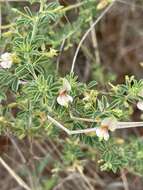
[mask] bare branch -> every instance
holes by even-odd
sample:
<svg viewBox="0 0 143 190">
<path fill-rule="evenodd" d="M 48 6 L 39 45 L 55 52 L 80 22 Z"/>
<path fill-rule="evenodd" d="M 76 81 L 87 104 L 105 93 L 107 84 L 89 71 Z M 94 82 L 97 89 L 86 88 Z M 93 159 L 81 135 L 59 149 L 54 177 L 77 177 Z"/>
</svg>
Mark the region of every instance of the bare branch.
<svg viewBox="0 0 143 190">
<path fill-rule="evenodd" d="M 26 190 L 33 190 L 22 180 L 24 179 L 22 179 L 14 172 L 15 171 L 11 169 L 8 165 L 2 158 L 3 157 L 0 157 L 0 161 L 1 165 L 5 166 L 4 167 L 9 173 L 17 182 L 18 184 Z"/>
</svg>

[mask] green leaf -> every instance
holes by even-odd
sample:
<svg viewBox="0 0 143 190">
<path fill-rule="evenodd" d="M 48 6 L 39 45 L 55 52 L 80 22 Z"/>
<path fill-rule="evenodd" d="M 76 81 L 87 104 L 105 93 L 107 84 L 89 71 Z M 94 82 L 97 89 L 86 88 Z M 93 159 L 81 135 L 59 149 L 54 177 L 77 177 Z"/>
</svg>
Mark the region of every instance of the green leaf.
<svg viewBox="0 0 143 190">
<path fill-rule="evenodd" d="M 0 103 L 2 100 L 6 100 L 6 94 L 4 92 L 0 92 Z"/>
<path fill-rule="evenodd" d="M 14 78 L 12 82 L 12 84 L 11 89 L 16 92 L 17 92 L 19 86 L 19 82 L 18 78 Z"/>
<path fill-rule="evenodd" d="M 97 81 L 93 81 L 95 80 L 91 81 L 88 85 L 88 88 L 92 88 L 96 86 L 98 84 Z"/>
</svg>

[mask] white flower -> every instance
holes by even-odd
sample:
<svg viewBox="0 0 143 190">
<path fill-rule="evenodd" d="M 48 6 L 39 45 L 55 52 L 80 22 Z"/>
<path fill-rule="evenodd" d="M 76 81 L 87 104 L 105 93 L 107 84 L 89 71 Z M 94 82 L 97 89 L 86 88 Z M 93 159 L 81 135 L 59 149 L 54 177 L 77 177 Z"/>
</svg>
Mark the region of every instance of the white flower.
<svg viewBox="0 0 143 190">
<path fill-rule="evenodd" d="M 96 128 L 96 135 L 101 139 L 103 139 L 107 141 L 109 138 L 108 128 L 102 127 L 98 128 Z"/>
<path fill-rule="evenodd" d="M 66 106 L 67 107 L 69 102 L 72 102 L 73 100 L 73 99 L 70 95 L 66 94 L 61 95 L 61 93 L 57 98 L 58 105 L 59 104 L 62 106 Z"/>
<path fill-rule="evenodd" d="M 137 107 L 138 109 L 143 111 L 143 100 L 141 100 L 137 102 Z M 142 97 L 143 97 L 143 89 L 138 95 Z"/>
<path fill-rule="evenodd" d="M 19 79 L 19 84 L 20 84 L 24 85 L 28 83 L 28 81 L 20 80 Z"/>
<path fill-rule="evenodd" d="M 143 101 L 138 101 L 137 103 L 137 107 L 138 109 L 143 111 Z"/>
<path fill-rule="evenodd" d="M 12 55 L 13 54 L 7 52 L 1 55 L 1 59 L 0 66 L 5 69 L 10 68 L 11 67 L 13 62 Z"/>
<path fill-rule="evenodd" d="M 117 124 L 117 120 L 114 118 L 107 118 L 103 119 L 103 121 L 101 122 L 101 126 L 98 128 L 96 128 L 96 135 L 101 139 L 103 139 L 107 141 L 109 138 L 109 130 L 112 131 L 114 131 L 116 128 Z"/>
<path fill-rule="evenodd" d="M 57 98 L 58 105 L 59 103 L 62 107 L 63 106 L 67 107 L 69 103 L 73 101 L 73 100 L 72 96 L 71 96 L 67 93 L 71 91 L 71 86 L 67 79 L 63 79 L 63 85 L 59 93 L 59 96 Z"/>
<path fill-rule="evenodd" d="M 111 131 L 114 131 L 116 128 L 117 124 L 117 120 L 114 118 L 110 118 L 112 117 L 108 118 L 104 118 L 102 122 L 101 121 L 101 126 L 105 127 L 109 127 L 107 128 Z"/>
</svg>

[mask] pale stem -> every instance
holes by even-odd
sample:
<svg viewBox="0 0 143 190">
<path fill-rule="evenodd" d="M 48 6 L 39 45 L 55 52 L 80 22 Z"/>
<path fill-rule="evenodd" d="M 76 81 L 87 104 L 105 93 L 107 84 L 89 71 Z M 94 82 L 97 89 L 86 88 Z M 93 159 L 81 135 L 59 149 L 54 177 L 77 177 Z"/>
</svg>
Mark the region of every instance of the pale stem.
<svg viewBox="0 0 143 190">
<path fill-rule="evenodd" d="M 143 122 L 118 122 L 117 125 L 116 129 L 121 129 L 128 128 L 139 127 L 143 127 Z"/>
<path fill-rule="evenodd" d="M 95 132 L 95 128 L 90 128 L 78 130 L 70 130 L 65 127 L 60 123 L 56 120 L 50 116 L 48 115 L 47 117 L 49 121 L 50 121 L 56 126 L 64 131 L 69 135 L 76 134 L 86 133 Z"/>
<path fill-rule="evenodd" d="M 99 122 L 99 120 L 90 118 L 85 118 L 77 117 L 73 116 L 70 112 L 70 118 L 74 120 L 82 121 L 94 123 L 95 122 Z"/>
<path fill-rule="evenodd" d="M 50 121 L 54 124 L 59 128 L 66 132 L 68 134 L 70 134 L 70 130 L 65 127 L 53 118 L 52 117 L 48 115 L 47 117 L 49 121 Z"/>
<path fill-rule="evenodd" d="M 139 127 L 143 126 L 143 122 L 118 122 L 117 125 L 116 129 L 126 128 Z M 71 119 L 78 120 L 78 121 L 82 121 L 94 123 L 95 121 L 95 123 L 99 123 L 99 120 L 97 119 L 83 118 L 73 116 L 70 112 L 70 115 Z"/>
<path fill-rule="evenodd" d="M 40 8 L 39 12 L 42 12 L 44 8 L 44 4 L 46 3 L 45 0 L 40 0 Z"/>
<path fill-rule="evenodd" d="M 60 49 L 60 52 L 57 60 L 57 64 L 56 68 L 57 74 L 59 70 L 60 60 L 62 53 L 63 52 L 66 39 L 65 38 L 62 42 Z"/>
<path fill-rule="evenodd" d="M 2 158 L 3 157 L 0 157 L 0 161 L 1 165 L 5 166 L 4 167 L 9 173 L 17 182 L 20 186 L 27 190 L 33 190 L 29 187 L 28 186 L 23 180 L 23 179 L 20 178 L 8 165 Z"/>
<path fill-rule="evenodd" d="M 118 124 L 124 125 L 137 124 L 138 125 L 139 124 L 143 124 L 142 120 L 141 122 L 136 122 L 132 121 L 134 122 L 118 122 Z"/>
<path fill-rule="evenodd" d="M 35 38 L 38 28 L 39 19 L 39 15 L 34 19 L 33 28 L 33 29 L 31 37 L 31 41 Z M 41 13 L 42 12 L 44 8 L 45 0 L 40 0 L 40 6 L 39 13 Z"/>
<path fill-rule="evenodd" d="M 91 35 L 93 46 L 95 53 L 96 63 L 99 64 L 100 64 L 100 55 L 98 45 L 96 33 L 95 28 L 92 28 L 91 33 Z M 93 19 L 90 24 L 91 27 L 93 23 Z"/>
<path fill-rule="evenodd" d="M 89 128 L 85 129 L 77 130 L 72 130 L 70 131 L 70 135 L 77 134 L 89 133 L 97 131 L 96 130 L 96 128 Z"/>
<path fill-rule="evenodd" d="M 85 4 L 87 2 L 80 2 L 78 3 L 73 5 L 67 6 L 67 7 L 60 10 L 60 12 L 65 12 L 79 7 Z"/>
<path fill-rule="evenodd" d="M 64 131 L 69 135 L 78 134 L 82 134 L 87 133 L 96 132 L 96 128 L 91 128 L 76 130 L 70 130 L 63 126 L 63 125 L 53 118 L 51 116 L 47 115 L 48 120 L 56 126 Z M 143 122 L 117 122 L 116 129 L 132 128 L 133 127 L 143 127 Z M 79 119 L 83 119 L 85 118 L 81 118 Z"/>
<path fill-rule="evenodd" d="M 114 0 L 101 14 L 97 19 L 97 21 L 96 19 L 93 23 L 83 36 L 81 40 L 82 41 L 80 41 L 75 53 L 72 64 L 71 71 L 69 72 L 73 73 L 75 65 L 75 64 L 77 57 L 79 51 L 82 44 L 88 35 L 95 26 L 104 16 L 111 8 L 116 0 Z"/>
</svg>

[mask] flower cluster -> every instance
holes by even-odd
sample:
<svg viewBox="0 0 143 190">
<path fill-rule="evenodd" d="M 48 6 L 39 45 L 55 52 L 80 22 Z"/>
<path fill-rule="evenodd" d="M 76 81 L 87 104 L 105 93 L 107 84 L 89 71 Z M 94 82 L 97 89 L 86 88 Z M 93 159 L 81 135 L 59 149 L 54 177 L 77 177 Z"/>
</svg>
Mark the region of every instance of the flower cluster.
<svg viewBox="0 0 143 190">
<path fill-rule="evenodd" d="M 102 120 L 101 125 L 101 126 L 95 129 L 96 134 L 101 140 L 103 139 L 107 141 L 109 138 L 109 131 L 114 131 L 116 128 L 117 124 L 117 120 L 114 118 L 106 118 Z M 69 106 L 67 105 L 73 101 L 73 97 L 69 95 L 69 94 L 71 90 L 71 86 L 68 80 L 64 78 L 63 80 L 62 78 L 63 82 L 62 87 L 59 92 L 59 94 L 57 98 L 57 101 L 59 105 L 67 107 Z"/>
<path fill-rule="evenodd" d="M 115 131 L 115 129 L 120 128 L 126 128 L 128 123 L 129 125 L 130 123 L 130 127 L 132 127 L 134 126 L 133 123 L 117 122 L 117 120 L 113 117 L 107 117 L 102 120 L 100 127 L 96 127 L 95 130 L 96 135 L 98 136 L 100 140 L 105 140 L 106 142 L 109 138 L 109 131 Z M 57 99 L 58 104 L 62 106 L 68 107 L 69 103 L 71 103 L 73 102 L 73 98 L 70 94 L 71 90 L 71 86 L 68 80 L 64 78 L 62 80 L 62 86 L 59 92 Z M 85 98 L 83 98 L 84 101 L 88 101 L 92 99 L 90 95 L 94 94 L 93 99 L 96 100 L 97 93 L 95 92 L 97 91 L 91 91 L 91 94 L 86 94 Z M 143 101 L 141 100 L 137 102 L 137 107 L 141 110 L 143 110 Z M 143 91 L 141 91 L 139 95 L 141 97 L 143 97 Z M 81 117 L 80 119 L 82 119 Z M 138 125 L 140 125 L 139 123 Z M 83 119 L 84 121 L 84 118 Z M 135 124 L 136 126 L 136 123 Z M 124 125 L 126 126 L 123 126 Z"/>
</svg>

